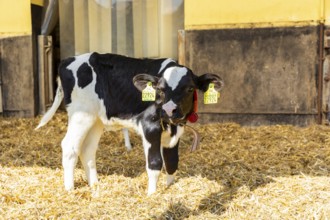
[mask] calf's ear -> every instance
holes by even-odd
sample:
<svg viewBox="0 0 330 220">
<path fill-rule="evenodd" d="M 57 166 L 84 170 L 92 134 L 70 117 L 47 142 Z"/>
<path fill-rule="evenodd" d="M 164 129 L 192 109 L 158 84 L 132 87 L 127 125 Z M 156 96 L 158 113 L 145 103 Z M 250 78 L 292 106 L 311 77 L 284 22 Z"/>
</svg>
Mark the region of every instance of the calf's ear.
<svg viewBox="0 0 330 220">
<path fill-rule="evenodd" d="M 141 91 L 146 88 L 148 82 L 151 82 L 153 87 L 155 88 L 157 84 L 159 79 L 158 77 L 146 74 L 137 74 L 133 79 L 134 86 L 140 91 Z"/>
<path fill-rule="evenodd" d="M 224 85 L 222 78 L 215 74 L 207 73 L 202 75 L 198 77 L 197 76 L 196 84 L 199 90 L 206 92 L 208 89 L 210 83 L 212 83 L 214 84 L 214 88 L 216 91 L 220 91 Z"/>
</svg>

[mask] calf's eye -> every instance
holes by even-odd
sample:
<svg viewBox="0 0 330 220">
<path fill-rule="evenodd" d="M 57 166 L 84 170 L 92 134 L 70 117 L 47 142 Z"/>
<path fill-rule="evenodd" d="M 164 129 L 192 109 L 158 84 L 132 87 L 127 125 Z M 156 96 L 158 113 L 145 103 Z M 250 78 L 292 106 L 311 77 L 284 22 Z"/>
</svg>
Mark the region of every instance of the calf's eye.
<svg viewBox="0 0 330 220">
<path fill-rule="evenodd" d="M 187 92 L 191 93 L 192 91 L 193 93 L 194 89 L 193 87 L 189 87 L 187 90 Z"/>
</svg>

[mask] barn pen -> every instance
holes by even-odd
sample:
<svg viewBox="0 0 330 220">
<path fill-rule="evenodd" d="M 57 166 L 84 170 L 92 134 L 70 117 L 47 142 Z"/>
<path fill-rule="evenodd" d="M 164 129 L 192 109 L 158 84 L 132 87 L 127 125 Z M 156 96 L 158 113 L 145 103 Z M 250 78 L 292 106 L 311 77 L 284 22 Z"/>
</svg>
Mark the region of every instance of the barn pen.
<svg viewBox="0 0 330 220">
<path fill-rule="evenodd" d="M 0 219 L 199 219 L 312 219 L 321 220 L 330 218 L 330 129 L 329 125 L 330 106 L 330 0 L 239 0 L 235 1 L 217 0 L 78 0 L 30 0 L 10 1 L 0 0 Z M 90 189 L 80 162 L 75 170 L 75 189 L 67 193 L 63 186 L 62 154 L 60 145 L 67 128 L 67 115 L 59 110 L 45 128 L 34 131 L 42 115 L 52 102 L 56 87 L 55 78 L 59 61 L 68 57 L 91 52 L 114 53 L 137 58 L 171 58 L 188 67 L 195 73 L 216 73 L 223 78 L 225 84 L 218 104 L 204 106 L 200 97 L 198 107 L 199 122 L 192 125 L 200 134 L 201 138 L 198 150 L 190 154 L 193 134 L 188 131 L 183 135 L 179 151 L 180 161 L 175 181 L 167 187 L 165 171 L 161 172 L 157 193 L 147 197 L 145 162 L 141 140 L 136 134 L 130 133 L 132 150 L 127 151 L 121 132 L 104 132 L 96 158 L 100 182 Z"/>
</svg>

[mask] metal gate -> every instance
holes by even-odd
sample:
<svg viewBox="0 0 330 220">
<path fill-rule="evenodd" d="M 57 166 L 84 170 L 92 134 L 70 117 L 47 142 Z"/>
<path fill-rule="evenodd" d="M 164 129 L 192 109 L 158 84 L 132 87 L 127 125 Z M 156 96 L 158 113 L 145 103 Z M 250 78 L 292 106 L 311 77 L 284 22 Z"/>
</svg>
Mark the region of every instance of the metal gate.
<svg viewBox="0 0 330 220">
<path fill-rule="evenodd" d="M 38 38 L 38 59 L 39 63 L 38 63 L 39 85 L 39 113 L 43 113 L 45 112 L 47 107 L 52 103 L 54 95 L 54 90 L 53 85 L 54 81 L 53 72 L 53 51 L 52 38 L 51 36 L 39 35 Z"/>
</svg>

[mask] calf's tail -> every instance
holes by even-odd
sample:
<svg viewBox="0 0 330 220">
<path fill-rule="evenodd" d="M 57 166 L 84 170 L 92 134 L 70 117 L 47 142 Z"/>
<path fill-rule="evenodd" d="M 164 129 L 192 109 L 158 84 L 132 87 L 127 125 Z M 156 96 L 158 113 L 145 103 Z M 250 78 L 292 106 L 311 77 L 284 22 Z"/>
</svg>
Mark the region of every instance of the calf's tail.
<svg viewBox="0 0 330 220">
<path fill-rule="evenodd" d="M 58 78 L 58 89 L 57 87 L 55 98 L 53 103 L 51 107 L 44 115 L 41 120 L 39 124 L 35 129 L 36 130 L 48 123 L 52 118 L 59 107 L 63 99 L 64 95 L 62 86 L 60 81 Z"/>
</svg>

